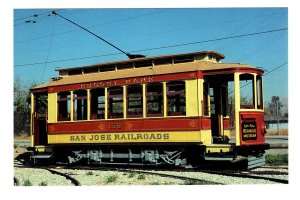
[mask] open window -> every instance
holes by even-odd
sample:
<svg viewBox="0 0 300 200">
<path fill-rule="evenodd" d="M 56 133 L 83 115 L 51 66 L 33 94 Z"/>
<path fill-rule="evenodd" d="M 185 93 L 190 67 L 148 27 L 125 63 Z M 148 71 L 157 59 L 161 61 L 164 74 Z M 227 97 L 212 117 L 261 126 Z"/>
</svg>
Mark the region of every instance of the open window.
<svg viewBox="0 0 300 200">
<path fill-rule="evenodd" d="M 74 120 L 86 120 L 87 118 L 87 91 L 83 90 L 79 90 L 81 91 L 74 91 Z"/>
<path fill-rule="evenodd" d="M 113 88 L 108 88 L 108 118 L 123 118 L 123 87 L 111 87 Z"/>
<path fill-rule="evenodd" d="M 147 85 L 146 99 L 147 105 L 147 116 L 163 116 L 163 84 L 161 83 L 155 83 Z"/>
<path fill-rule="evenodd" d="M 175 81 L 167 83 L 167 108 L 168 116 L 176 116 L 185 115 L 186 113 L 186 108 L 185 89 L 185 82 L 183 81 Z"/>
<path fill-rule="evenodd" d="M 127 87 L 127 117 L 129 118 L 138 117 L 142 117 L 143 113 L 143 90 L 142 85 L 133 85 Z"/>
<path fill-rule="evenodd" d="M 58 121 L 70 121 L 71 105 L 71 93 L 69 92 L 60 92 L 62 93 L 58 93 Z"/>
<path fill-rule="evenodd" d="M 98 88 L 100 89 L 95 89 L 91 90 L 91 119 L 104 119 L 105 117 L 105 89 L 103 88 Z"/>
</svg>

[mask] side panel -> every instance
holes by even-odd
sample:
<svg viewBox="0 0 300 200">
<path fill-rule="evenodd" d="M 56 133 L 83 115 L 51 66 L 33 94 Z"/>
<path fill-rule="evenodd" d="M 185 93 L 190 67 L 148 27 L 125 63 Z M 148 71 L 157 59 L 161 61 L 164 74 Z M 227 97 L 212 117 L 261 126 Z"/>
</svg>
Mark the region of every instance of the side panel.
<svg viewBox="0 0 300 200">
<path fill-rule="evenodd" d="M 48 139 L 49 143 L 56 144 L 61 144 L 66 143 L 68 144 L 87 143 L 99 144 L 112 143 L 116 144 L 121 143 L 153 143 L 151 142 L 160 143 L 180 142 L 189 143 L 199 143 L 201 140 L 201 131 L 187 131 L 189 132 L 181 131 L 159 132 L 155 132 L 135 132 L 113 133 L 95 133 L 73 134 L 68 134 L 48 135 Z"/>
<path fill-rule="evenodd" d="M 162 118 L 140 119 L 114 120 L 91 121 L 73 122 L 48 123 L 48 134 L 56 134 L 91 133 L 96 132 L 94 133 L 101 132 L 105 133 L 118 132 L 136 132 L 143 131 L 141 132 L 150 131 L 187 131 L 200 130 L 201 126 L 208 127 L 201 124 L 204 119 L 196 117 L 192 118 L 181 118 L 175 117 L 173 118 Z"/>
<path fill-rule="evenodd" d="M 48 96 L 48 123 L 52 123 L 57 122 L 57 93 L 49 93 Z"/>
<path fill-rule="evenodd" d="M 248 112 L 240 112 L 240 137 L 241 145 L 251 145 L 251 144 L 255 145 L 259 144 L 263 144 L 265 143 L 264 130 L 264 112 L 254 112 L 254 111 L 250 113 Z"/>
<path fill-rule="evenodd" d="M 197 111 L 199 111 L 199 103 L 198 84 L 198 80 L 196 79 L 194 80 L 186 80 L 186 115 L 189 116 L 198 116 L 201 114 Z"/>
</svg>

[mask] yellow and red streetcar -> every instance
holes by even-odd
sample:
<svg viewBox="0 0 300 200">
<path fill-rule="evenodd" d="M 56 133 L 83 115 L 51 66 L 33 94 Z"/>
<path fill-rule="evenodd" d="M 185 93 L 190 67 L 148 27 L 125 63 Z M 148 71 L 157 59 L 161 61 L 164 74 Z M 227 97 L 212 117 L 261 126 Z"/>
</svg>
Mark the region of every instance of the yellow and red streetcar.
<svg viewBox="0 0 300 200">
<path fill-rule="evenodd" d="M 192 53 L 145 57 L 72 68 L 58 69 L 59 75 L 48 83 L 31 88 L 31 145 L 34 152 L 31 158 L 35 161 L 41 159 L 54 159 L 72 163 L 85 160 L 89 163 L 96 163 L 103 164 L 114 163 L 152 165 L 168 164 L 178 166 L 185 166 L 207 160 L 236 159 L 241 156 L 247 158 L 254 157 L 263 160 L 265 151 L 269 146 L 265 142 L 265 133 L 263 99 L 263 70 L 249 65 L 236 63 L 221 63 L 224 55 L 215 51 L 203 51 Z"/>
</svg>

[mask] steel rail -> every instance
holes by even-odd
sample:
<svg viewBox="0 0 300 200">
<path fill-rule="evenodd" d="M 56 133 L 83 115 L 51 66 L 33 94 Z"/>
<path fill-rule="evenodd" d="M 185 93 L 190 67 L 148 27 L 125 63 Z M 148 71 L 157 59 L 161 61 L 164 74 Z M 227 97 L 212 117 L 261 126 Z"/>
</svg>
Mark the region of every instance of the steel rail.
<svg viewBox="0 0 300 200">
<path fill-rule="evenodd" d="M 229 170 L 223 171 L 205 170 L 200 170 L 199 172 L 207 173 L 212 174 L 228 176 L 243 178 L 247 178 L 256 179 L 266 180 L 279 183 L 288 184 L 288 180 L 281 179 L 268 177 L 259 176 L 251 174 L 251 172 L 247 172 L 245 173 L 237 171 L 227 171 Z"/>
<path fill-rule="evenodd" d="M 65 178 L 70 180 L 75 186 L 81 186 L 81 184 L 78 180 L 71 176 L 70 176 L 67 174 L 51 169 L 47 168 L 41 168 L 48 171 L 54 174 L 65 177 Z"/>
</svg>

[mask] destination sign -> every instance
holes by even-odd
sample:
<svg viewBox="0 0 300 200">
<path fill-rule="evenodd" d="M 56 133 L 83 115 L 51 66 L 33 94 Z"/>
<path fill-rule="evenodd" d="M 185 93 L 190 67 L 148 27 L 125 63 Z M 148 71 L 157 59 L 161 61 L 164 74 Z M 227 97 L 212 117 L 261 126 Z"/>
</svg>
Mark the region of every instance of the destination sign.
<svg viewBox="0 0 300 200">
<path fill-rule="evenodd" d="M 257 135 L 256 122 L 254 121 L 243 121 L 242 124 L 242 140 L 255 140 L 257 139 Z"/>
</svg>

